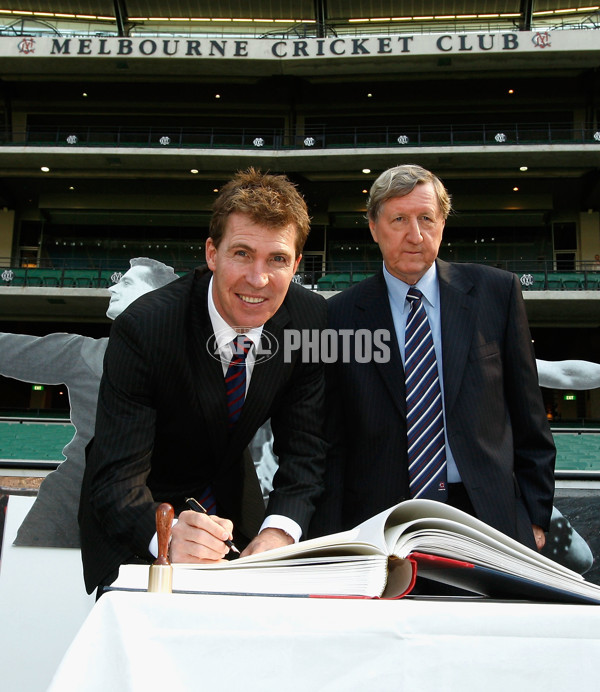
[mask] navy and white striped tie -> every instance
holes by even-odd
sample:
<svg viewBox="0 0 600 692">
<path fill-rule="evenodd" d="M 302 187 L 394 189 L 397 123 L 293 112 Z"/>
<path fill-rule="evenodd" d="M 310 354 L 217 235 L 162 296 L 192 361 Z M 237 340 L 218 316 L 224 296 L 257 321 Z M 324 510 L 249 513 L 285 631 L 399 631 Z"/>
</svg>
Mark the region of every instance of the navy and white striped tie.
<svg viewBox="0 0 600 692">
<path fill-rule="evenodd" d="M 410 306 L 410 312 L 407 320 L 405 336 L 405 370 L 407 413 L 407 434 L 410 494 L 414 498 L 423 498 L 446 501 L 448 496 L 447 491 L 446 456 L 444 437 L 444 425 L 442 399 L 433 340 L 430 327 L 422 300 L 422 294 L 418 289 L 410 288 L 407 295 Z"/>
</svg>

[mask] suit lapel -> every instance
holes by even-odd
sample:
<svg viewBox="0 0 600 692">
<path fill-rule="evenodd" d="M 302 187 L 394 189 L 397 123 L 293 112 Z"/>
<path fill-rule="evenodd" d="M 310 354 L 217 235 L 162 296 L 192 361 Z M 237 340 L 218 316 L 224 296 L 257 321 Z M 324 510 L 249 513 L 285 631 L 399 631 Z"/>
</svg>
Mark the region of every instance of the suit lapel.
<svg viewBox="0 0 600 692">
<path fill-rule="evenodd" d="M 363 293 L 356 301 L 355 314 L 355 325 L 357 329 L 366 328 L 372 331 L 383 329 L 387 330 L 390 336 L 389 343 L 391 354 L 390 359 L 386 362 L 374 363 L 375 367 L 383 380 L 393 401 L 402 415 L 406 416 L 405 389 L 405 380 L 401 357 L 386 286 L 382 270 L 373 279 L 365 281 Z"/>
<path fill-rule="evenodd" d="M 208 351 L 214 352 L 214 336 L 208 310 L 208 287 L 211 276 L 210 272 L 202 276 L 197 271 L 193 284 L 190 301 L 190 350 L 192 354 L 191 363 L 197 402 L 206 423 L 206 429 L 213 443 L 212 447 L 217 452 L 224 449 L 227 442 L 228 432 L 226 398 L 222 366 L 218 356 L 212 358 Z"/>
<path fill-rule="evenodd" d="M 473 283 L 458 266 L 438 260 L 436 260 L 439 282 L 444 383 L 444 393 L 446 409 L 450 411 L 456 400 L 463 378 L 471 343 L 474 326 L 473 314 L 474 298 L 470 293 Z"/>
</svg>

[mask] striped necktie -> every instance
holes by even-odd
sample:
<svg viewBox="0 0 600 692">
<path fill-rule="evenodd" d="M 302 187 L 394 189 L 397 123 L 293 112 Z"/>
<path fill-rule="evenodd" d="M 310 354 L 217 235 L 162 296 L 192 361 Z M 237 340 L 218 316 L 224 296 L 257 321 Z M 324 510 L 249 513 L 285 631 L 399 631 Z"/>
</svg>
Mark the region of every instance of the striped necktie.
<svg viewBox="0 0 600 692">
<path fill-rule="evenodd" d="M 225 375 L 225 383 L 228 414 L 228 423 L 230 430 L 240 417 L 245 398 L 246 388 L 246 358 L 252 346 L 252 341 L 244 335 L 240 335 L 231 342 L 232 350 L 232 357 Z M 209 485 L 204 492 L 200 501 L 209 514 L 216 514 L 216 501 Z"/>
<path fill-rule="evenodd" d="M 233 355 L 226 373 L 225 378 L 229 424 L 230 429 L 235 424 L 240 417 L 245 398 L 246 388 L 246 358 L 252 346 L 252 341 L 244 335 L 240 335 L 236 339 L 232 341 L 232 351 Z"/>
<path fill-rule="evenodd" d="M 410 494 L 414 498 L 424 498 L 442 501 L 447 501 L 446 456 L 444 438 L 444 426 L 441 391 L 433 340 L 430 327 L 422 300 L 422 293 L 417 289 L 411 287 L 406 295 L 410 305 L 410 312 L 407 320 L 405 336 L 405 368 L 407 415 L 407 434 Z"/>
</svg>

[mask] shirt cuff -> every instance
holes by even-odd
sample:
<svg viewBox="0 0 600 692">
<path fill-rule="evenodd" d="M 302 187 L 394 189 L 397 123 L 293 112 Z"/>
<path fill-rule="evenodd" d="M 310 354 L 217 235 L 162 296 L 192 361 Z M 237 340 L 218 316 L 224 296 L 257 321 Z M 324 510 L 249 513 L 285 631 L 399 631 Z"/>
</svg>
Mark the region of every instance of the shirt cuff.
<svg viewBox="0 0 600 692">
<path fill-rule="evenodd" d="M 156 558 L 158 557 L 158 536 L 156 532 L 150 541 L 148 549 L 151 554 Z M 178 519 L 174 518 L 171 528 L 177 523 Z"/>
<path fill-rule="evenodd" d="M 274 515 L 268 515 L 263 522 L 260 531 L 267 528 L 274 528 L 282 530 L 286 533 L 297 543 L 300 539 L 302 535 L 302 529 L 296 522 L 286 516 L 273 514 Z"/>
</svg>

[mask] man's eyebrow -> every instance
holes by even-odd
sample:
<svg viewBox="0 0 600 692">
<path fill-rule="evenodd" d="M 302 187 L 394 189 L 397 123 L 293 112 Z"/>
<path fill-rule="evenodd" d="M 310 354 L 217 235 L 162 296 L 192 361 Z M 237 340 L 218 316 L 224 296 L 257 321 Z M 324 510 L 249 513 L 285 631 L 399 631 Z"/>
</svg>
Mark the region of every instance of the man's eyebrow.
<svg viewBox="0 0 600 692">
<path fill-rule="evenodd" d="M 244 242 L 240 241 L 237 241 L 228 247 L 231 250 L 240 249 L 244 249 L 249 251 L 254 253 L 255 249 L 253 247 Z"/>
<path fill-rule="evenodd" d="M 256 253 L 256 248 L 242 241 L 238 241 L 227 248 L 231 251 L 242 249 L 246 250 L 252 253 Z M 276 256 L 280 255 L 290 257 L 294 254 L 287 249 L 278 249 L 270 252 L 269 253 L 270 256 Z"/>
</svg>

